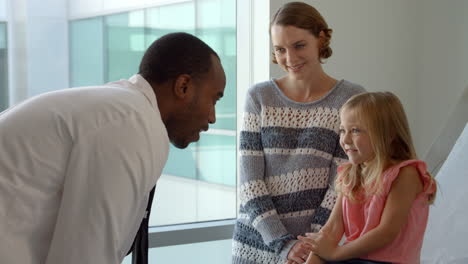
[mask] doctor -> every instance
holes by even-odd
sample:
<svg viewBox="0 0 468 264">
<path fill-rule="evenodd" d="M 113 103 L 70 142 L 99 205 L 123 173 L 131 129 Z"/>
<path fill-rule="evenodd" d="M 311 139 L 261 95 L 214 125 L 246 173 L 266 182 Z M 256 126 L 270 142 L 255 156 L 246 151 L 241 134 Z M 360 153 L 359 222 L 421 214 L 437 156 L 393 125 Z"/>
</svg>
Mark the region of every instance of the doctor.
<svg viewBox="0 0 468 264">
<path fill-rule="evenodd" d="M 139 73 L 126 80 L 109 83 L 101 86 L 67 89 L 36 96 L 0 114 L 0 257 L 2 263 L 41 264 L 85 263 L 116 264 L 121 262 L 132 246 L 150 200 L 149 194 L 155 185 L 167 160 L 170 142 L 180 148 L 185 148 L 189 143 L 199 140 L 199 133 L 215 122 L 215 103 L 223 96 L 226 80 L 218 55 L 206 44 L 194 36 L 184 33 L 173 33 L 156 40 L 147 50 L 141 61 Z"/>
</svg>

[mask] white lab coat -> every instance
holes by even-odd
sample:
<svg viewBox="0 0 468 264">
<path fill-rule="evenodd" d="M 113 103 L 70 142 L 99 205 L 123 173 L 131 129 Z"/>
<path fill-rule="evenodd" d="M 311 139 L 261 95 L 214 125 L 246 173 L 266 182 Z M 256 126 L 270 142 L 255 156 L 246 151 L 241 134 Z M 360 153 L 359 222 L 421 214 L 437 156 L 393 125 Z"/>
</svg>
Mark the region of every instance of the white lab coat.
<svg viewBox="0 0 468 264">
<path fill-rule="evenodd" d="M 0 119 L 0 262 L 7 264 L 63 264 L 88 263 L 111 264 L 121 263 L 131 245 L 144 215 L 150 190 L 156 183 L 167 160 L 169 149 L 169 141 L 166 129 L 162 122 L 155 95 L 150 85 L 139 74 L 128 79 L 97 87 L 75 88 L 48 93 L 30 99 L 2 113 Z"/>
</svg>

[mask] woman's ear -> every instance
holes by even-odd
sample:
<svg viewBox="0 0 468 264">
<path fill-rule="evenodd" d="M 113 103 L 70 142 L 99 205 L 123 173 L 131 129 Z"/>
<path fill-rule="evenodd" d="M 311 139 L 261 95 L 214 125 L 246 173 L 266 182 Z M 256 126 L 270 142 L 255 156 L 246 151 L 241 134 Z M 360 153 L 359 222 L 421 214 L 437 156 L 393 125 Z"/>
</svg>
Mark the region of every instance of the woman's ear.
<svg viewBox="0 0 468 264">
<path fill-rule="evenodd" d="M 322 30 L 321 32 L 320 30 L 319 37 L 320 38 L 322 39 L 326 37 L 324 31 Z"/>
<path fill-rule="evenodd" d="M 323 30 L 321 31 L 320 32 L 318 38 L 319 48 L 322 48 L 324 44 L 326 41 L 326 36 Z"/>
<path fill-rule="evenodd" d="M 190 75 L 186 74 L 180 74 L 176 79 L 174 83 L 173 89 L 175 97 L 179 99 L 185 99 L 190 96 L 190 87 L 192 84 L 192 79 Z"/>
</svg>

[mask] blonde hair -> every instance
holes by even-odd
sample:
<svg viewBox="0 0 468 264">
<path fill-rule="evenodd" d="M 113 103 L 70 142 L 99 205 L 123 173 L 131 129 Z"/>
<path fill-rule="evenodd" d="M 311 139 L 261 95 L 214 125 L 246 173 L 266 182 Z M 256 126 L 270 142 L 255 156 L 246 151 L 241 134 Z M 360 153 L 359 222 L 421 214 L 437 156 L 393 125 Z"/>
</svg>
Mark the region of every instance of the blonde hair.
<svg viewBox="0 0 468 264">
<path fill-rule="evenodd" d="M 348 100 L 341 108 L 341 112 L 346 111 L 354 111 L 358 119 L 362 121 L 363 126 L 367 129 L 369 135 L 372 148 L 375 156 L 371 161 L 367 162 L 367 166 L 351 164 L 345 165 L 335 183 L 337 190 L 354 201 L 362 199 L 357 196 L 363 189 L 366 196 L 382 193 L 383 186 L 381 174 L 392 161 L 401 161 L 417 159 L 406 115 L 403 106 L 397 96 L 390 92 L 368 92 L 355 95 Z M 428 198 L 431 204 L 435 198 L 435 193 Z M 431 184 L 435 184 L 434 178 L 428 173 L 431 180 Z"/>
<path fill-rule="evenodd" d="M 319 50 L 319 59 L 320 63 L 323 63 L 323 59 L 329 58 L 332 54 L 332 50 L 330 44 L 332 29 L 329 28 L 324 18 L 314 7 L 302 2 L 290 2 L 285 4 L 277 10 L 270 23 L 270 34 L 272 26 L 276 25 L 285 26 L 292 26 L 303 29 L 308 31 L 318 39 L 320 35 L 320 31 L 324 33 Z M 274 53 L 272 53 L 272 62 L 276 64 L 278 63 Z"/>
</svg>

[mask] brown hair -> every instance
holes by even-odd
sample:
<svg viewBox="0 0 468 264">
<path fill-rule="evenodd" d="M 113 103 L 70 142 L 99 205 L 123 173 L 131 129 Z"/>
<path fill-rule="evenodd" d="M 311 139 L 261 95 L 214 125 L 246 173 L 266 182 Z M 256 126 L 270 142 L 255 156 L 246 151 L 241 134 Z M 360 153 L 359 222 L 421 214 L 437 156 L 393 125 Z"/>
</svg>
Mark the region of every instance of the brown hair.
<svg viewBox="0 0 468 264">
<path fill-rule="evenodd" d="M 318 39 L 321 31 L 324 33 L 324 38 L 321 38 L 321 46 L 319 50 L 319 61 L 323 63 L 322 59 L 328 59 L 332 54 L 332 50 L 329 45 L 330 45 L 332 30 L 328 26 L 325 20 L 322 16 L 314 7 L 302 2 L 290 2 L 285 4 L 280 8 L 278 10 L 273 17 L 270 23 L 270 34 L 271 32 L 271 27 L 275 25 L 286 26 L 292 26 L 303 29 L 308 31 Z M 277 64 L 277 61 L 273 52 L 272 62 Z"/>
</svg>

